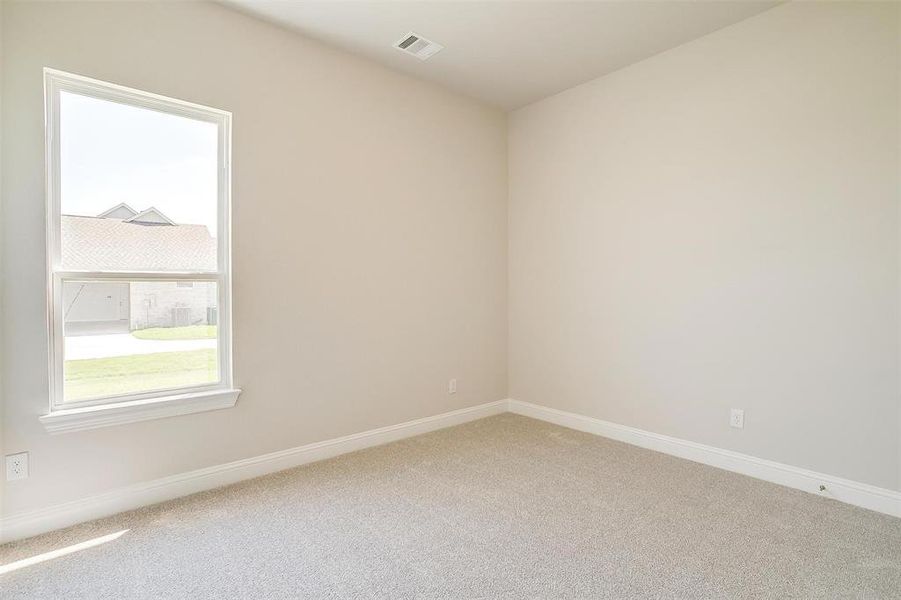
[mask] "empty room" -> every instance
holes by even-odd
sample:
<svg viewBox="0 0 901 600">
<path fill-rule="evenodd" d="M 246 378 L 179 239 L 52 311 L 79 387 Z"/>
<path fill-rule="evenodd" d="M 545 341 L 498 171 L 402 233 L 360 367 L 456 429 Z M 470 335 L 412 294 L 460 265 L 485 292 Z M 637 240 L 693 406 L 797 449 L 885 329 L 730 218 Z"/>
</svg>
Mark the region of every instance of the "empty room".
<svg viewBox="0 0 901 600">
<path fill-rule="evenodd" d="M 11 600 L 430 599 L 901 599 L 901 2 L 716 0 L 79 1 L 0 0 L 0 440 L 5 470 L 0 482 L 0 597 Z"/>
</svg>

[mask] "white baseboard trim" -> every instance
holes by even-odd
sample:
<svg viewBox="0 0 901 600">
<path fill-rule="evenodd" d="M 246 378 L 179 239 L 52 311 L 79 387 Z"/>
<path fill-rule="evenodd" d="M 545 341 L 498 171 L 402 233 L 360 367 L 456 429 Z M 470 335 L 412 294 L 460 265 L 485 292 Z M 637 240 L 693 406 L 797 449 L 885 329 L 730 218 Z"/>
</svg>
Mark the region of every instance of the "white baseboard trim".
<svg viewBox="0 0 901 600">
<path fill-rule="evenodd" d="M 655 433 L 569 412 L 511 399 L 508 403 L 510 412 L 616 440 L 800 490 L 897 517 L 901 517 L 901 492 L 889 490 L 731 451 Z M 820 491 L 820 485 L 826 486 L 826 491 Z"/>
<path fill-rule="evenodd" d="M 78 500 L 6 516 L 0 519 L 0 544 L 24 538 L 125 511 L 215 488 L 290 468 L 506 412 L 511 412 L 668 454 L 808 492 L 901 518 L 901 493 L 743 454 L 538 405 L 511 399 L 493 402 L 333 439 L 132 485 Z M 819 491 L 819 485 L 827 486 L 824 492 Z"/>
<path fill-rule="evenodd" d="M 3 517 L 0 521 L 0 543 L 21 539 L 102 517 L 215 488 L 362 449 L 379 445 L 502 413 L 507 411 L 507 400 L 493 402 L 298 447 L 132 485 L 82 499 Z"/>
</svg>

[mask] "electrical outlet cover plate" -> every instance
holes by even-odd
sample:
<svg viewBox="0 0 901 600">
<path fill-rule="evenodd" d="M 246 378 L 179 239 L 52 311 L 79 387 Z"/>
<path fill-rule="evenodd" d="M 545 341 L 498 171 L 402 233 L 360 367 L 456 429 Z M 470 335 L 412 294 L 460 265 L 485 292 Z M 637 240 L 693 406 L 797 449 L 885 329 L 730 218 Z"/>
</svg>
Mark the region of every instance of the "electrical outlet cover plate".
<svg viewBox="0 0 901 600">
<path fill-rule="evenodd" d="M 16 454 L 6 455 L 6 480 L 11 481 L 25 479 L 28 477 L 28 452 L 22 452 Z"/>
<path fill-rule="evenodd" d="M 744 411 L 741 409 L 732 409 L 730 416 L 730 427 L 742 429 L 744 420 Z"/>
</svg>

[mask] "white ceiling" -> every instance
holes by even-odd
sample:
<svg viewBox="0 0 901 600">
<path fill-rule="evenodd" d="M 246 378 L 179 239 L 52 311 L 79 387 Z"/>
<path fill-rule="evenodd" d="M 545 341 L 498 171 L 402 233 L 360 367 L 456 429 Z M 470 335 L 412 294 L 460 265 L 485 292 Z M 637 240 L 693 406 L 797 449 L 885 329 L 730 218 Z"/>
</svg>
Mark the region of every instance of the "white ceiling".
<svg viewBox="0 0 901 600">
<path fill-rule="evenodd" d="M 780 2 L 736 0 L 649 1 L 637 0 L 591 1 L 574 2 L 553 0 L 537 1 L 318 1 L 224 0 L 228 4 L 240 10 L 293 29 L 305 35 L 371 59 L 393 68 L 437 83 L 505 109 L 517 108 L 643 59 L 771 8 Z M 424 62 L 391 47 L 410 30 L 445 46 L 444 50 Z"/>
</svg>

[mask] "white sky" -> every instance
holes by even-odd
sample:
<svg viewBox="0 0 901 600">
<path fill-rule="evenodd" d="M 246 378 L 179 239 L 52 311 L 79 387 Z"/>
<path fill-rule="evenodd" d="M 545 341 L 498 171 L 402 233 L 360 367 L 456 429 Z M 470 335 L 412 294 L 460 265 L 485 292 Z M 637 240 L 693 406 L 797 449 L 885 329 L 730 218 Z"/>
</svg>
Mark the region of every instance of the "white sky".
<svg viewBox="0 0 901 600">
<path fill-rule="evenodd" d="M 60 92 L 61 209 L 64 214 L 96 216 L 123 201 L 139 212 L 153 205 L 177 224 L 205 224 L 212 235 L 217 235 L 217 128 L 215 124 L 68 93 Z"/>
</svg>

